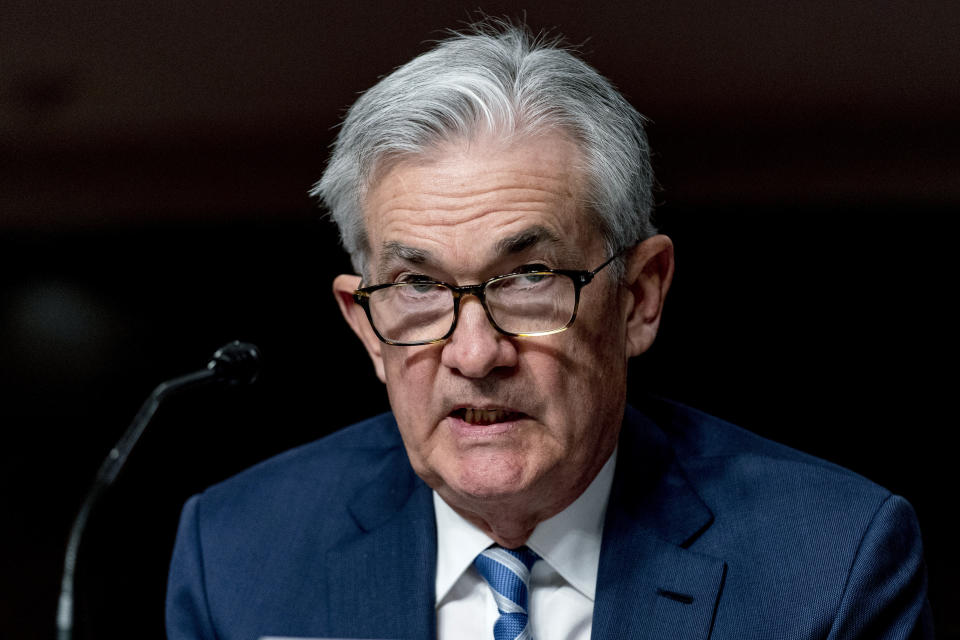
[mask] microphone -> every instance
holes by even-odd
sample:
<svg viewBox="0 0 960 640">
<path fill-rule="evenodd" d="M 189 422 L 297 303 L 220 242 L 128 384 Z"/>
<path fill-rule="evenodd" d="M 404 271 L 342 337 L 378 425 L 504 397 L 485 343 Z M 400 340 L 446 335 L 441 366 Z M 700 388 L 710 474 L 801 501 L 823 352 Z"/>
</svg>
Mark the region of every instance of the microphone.
<svg viewBox="0 0 960 640">
<path fill-rule="evenodd" d="M 260 354 L 258 348 L 252 344 L 240 342 L 236 340 L 222 347 L 215 352 L 207 366 L 208 369 L 213 371 L 218 381 L 223 382 L 231 386 L 250 384 L 256 381 L 259 371 L 259 364 Z"/>
<path fill-rule="evenodd" d="M 72 636 L 74 578 L 78 548 L 90 511 L 101 495 L 114 481 L 143 432 L 164 399 L 183 390 L 209 384 L 221 384 L 235 386 L 253 383 L 258 377 L 260 354 L 259 349 L 253 344 L 233 341 L 218 349 L 212 356 L 205 369 L 168 380 L 157 385 L 140 408 L 132 422 L 102 463 L 73 523 L 66 549 L 57 614 L 57 640 L 70 640 Z"/>
</svg>

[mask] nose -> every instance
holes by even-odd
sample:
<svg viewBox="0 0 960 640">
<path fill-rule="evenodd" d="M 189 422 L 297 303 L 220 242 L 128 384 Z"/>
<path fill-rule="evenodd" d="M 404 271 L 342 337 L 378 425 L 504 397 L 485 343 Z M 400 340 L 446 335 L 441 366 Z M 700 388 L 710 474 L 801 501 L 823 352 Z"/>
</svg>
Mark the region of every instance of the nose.
<svg viewBox="0 0 960 640">
<path fill-rule="evenodd" d="M 499 367 L 514 367 L 517 363 L 517 353 L 516 346 L 510 338 L 498 332 L 491 324 L 479 300 L 473 297 L 468 297 L 462 300 L 457 325 L 452 335 L 443 346 L 441 363 L 446 367 L 456 370 L 463 375 L 470 378 L 483 378 Z"/>
</svg>

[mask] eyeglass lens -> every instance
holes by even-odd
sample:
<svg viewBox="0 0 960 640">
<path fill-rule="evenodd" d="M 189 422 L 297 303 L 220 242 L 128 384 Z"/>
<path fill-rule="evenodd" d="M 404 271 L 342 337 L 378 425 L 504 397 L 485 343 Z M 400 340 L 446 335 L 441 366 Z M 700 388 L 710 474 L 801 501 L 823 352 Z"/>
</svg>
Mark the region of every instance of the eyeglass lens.
<svg viewBox="0 0 960 640">
<path fill-rule="evenodd" d="M 549 332 L 561 329 L 569 323 L 576 308 L 576 288 L 572 279 L 564 275 L 545 272 L 535 272 L 509 275 L 490 281 L 485 288 L 485 303 L 494 323 L 503 331 L 515 334 L 532 334 Z M 370 314 L 374 325 L 382 336 L 388 340 L 398 342 L 423 342 L 441 339 L 450 331 L 454 321 L 454 293 L 449 287 L 439 284 L 412 282 L 380 289 L 371 293 L 369 301 Z"/>
</svg>

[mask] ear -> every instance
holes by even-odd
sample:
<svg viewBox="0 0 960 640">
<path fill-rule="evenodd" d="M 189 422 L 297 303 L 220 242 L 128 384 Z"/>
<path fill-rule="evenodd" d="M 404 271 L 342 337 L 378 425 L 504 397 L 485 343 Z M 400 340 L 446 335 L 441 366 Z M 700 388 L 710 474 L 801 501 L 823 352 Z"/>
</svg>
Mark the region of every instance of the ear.
<svg viewBox="0 0 960 640">
<path fill-rule="evenodd" d="M 386 383 L 381 348 L 383 344 L 374 333 L 364 310 L 360 305 L 355 303 L 353 293 L 360 285 L 362 277 L 355 275 L 339 275 L 333 281 L 333 291 L 341 312 L 349 325 L 363 343 L 374 365 L 377 377 L 384 383 Z"/>
<path fill-rule="evenodd" d="M 668 236 L 656 235 L 635 246 L 626 256 L 626 287 L 632 295 L 628 297 L 626 336 L 629 357 L 642 354 L 652 345 L 657 334 L 665 298 L 673 277 L 674 265 L 673 243 Z"/>
</svg>

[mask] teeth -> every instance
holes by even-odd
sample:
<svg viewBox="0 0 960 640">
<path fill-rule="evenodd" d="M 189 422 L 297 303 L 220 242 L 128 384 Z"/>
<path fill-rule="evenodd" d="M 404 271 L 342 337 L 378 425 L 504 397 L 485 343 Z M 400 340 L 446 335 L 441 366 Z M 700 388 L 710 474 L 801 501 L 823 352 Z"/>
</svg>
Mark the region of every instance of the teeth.
<svg viewBox="0 0 960 640">
<path fill-rule="evenodd" d="M 464 419 L 468 424 L 485 425 L 503 421 L 510 413 L 506 411 L 499 409 L 490 410 L 477 408 L 468 408 L 464 410 Z"/>
</svg>

